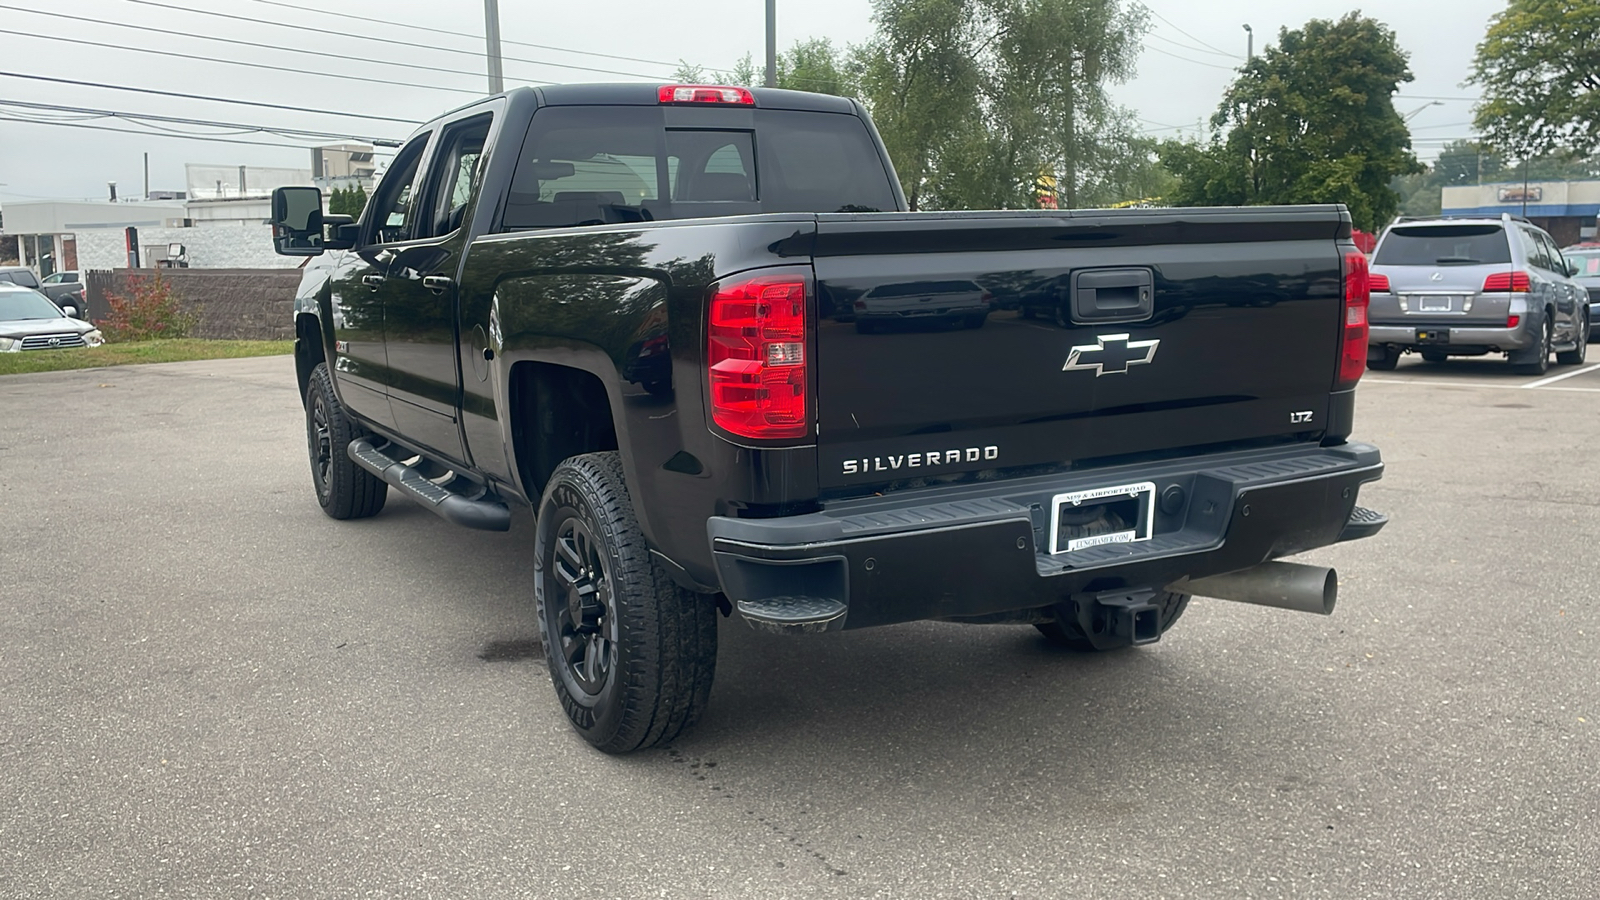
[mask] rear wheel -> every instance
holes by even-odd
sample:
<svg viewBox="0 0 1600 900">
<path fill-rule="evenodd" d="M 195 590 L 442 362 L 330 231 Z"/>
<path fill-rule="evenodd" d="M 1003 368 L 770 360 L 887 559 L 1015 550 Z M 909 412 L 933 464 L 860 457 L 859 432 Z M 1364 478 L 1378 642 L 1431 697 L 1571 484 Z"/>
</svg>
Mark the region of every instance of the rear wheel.
<svg viewBox="0 0 1600 900">
<path fill-rule="evenodd" d="M 1371 370 L 1384 371 L 1390 371 L 1395 369 L 1401 356 L 1400 348 L 1392 346 L 1385 346 L 1382 351 L 1382 357 L 1375 359 L 1369 356 L 1366 367 Z"/>
<path fill-rule="evenodd" d="M 1423 360 L 1430 363 L 1443 363 L 1449 360 L 1448 354 L 1442 351 L 1434 350 L 1421 350 L 1420 355 Z"/>
<path fill-rule="evenodd" d="M 356 465 L 348 456 L 347 447 L 352 440 L 367 434 L 344 410 L 333 389 L 326 363 L 319 363 L 311 373 L 307 389 L 306 406 L 308 448 L 314 485 L 319 503 L 326 514 L 335 519 L 350 519 L 370 517 L 382 510 L 388 493 L 385 482 Z"/>
<path fill-rule="evenodd" d="M 972 314 L 967 316 L 964 323 L 966 328 L 971 329 L 978 329 L 983 327 L 987 318 L 987 314 Z"/>
<path fill-rule="evenodd" d="M 1530 375 L 1544 375 L 1549 369 L 1553 338 L 1553 323 L 1547 315 L 1539 335 L 1539 344 L 1534 351 L 1536 355 L 1531 361 L 1515 364 L 1514 368 L 1519 374 Z"/>
<path fill-rule="evenodd" d="M 572 725 L 588 742 L 607 753 L 622 753 L 671 741 L 698 718 L 708 699 L 714 674 L 717 644 L 717 608 L 710 598 L 677 587 L 655 562 L 641 534 L 624 481 L 620 457 L 615 451 L 577 456 L 560 463 L 547 484 L 539 508 L 536 533 L 535 594 L 537 613 L 551 678 L 558 697 Z"/>
<path fill-rule="evenodd" d="M 1558 352 L 1557 361 L 1563 365 L 1581 365 L 1586 361 L 1587 344 L 1590 328 L 1587 312 L 1583 312 L 1579 327 L 1574 333 L 1575 345 L 1573 350 Z"/>
<path fill-rule="evenodd" d="M 1066 649 L 1081 652 L 1090 652 L 1099 650 L 1075 621 L 1057 621 L 1036 624 L 1035 628 L 1053 645 Z M 1156 593 L 1153 600 L 1161 609 L 1159 620 L 1160 633 L 1164 634 L 1182 615 L 1190 599 L 1190 595 L 1167 592 Z"/>
</svg>

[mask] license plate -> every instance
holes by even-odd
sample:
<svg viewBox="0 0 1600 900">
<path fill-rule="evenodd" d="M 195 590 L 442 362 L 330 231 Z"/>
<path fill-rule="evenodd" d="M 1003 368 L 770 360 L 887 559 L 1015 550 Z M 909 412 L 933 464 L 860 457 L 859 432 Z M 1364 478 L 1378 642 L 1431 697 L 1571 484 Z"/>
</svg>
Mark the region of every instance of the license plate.
<svg viewBox="0 0 1600 900">
<path fill-rule="evenodd" d="M 1050 549 L 1052 556 L 1109 544 L 1133 543 L 1149 540 L 1152 536 L 1154 515 L 1155 485 L 1150 481 L 1058 494 L 1052 498 Z"/>
<path fill-rule="evenodd" d="M 1424 344 L 1448 344 L 1450 341 L 1450 329 L 1446 328 L 1439 329 L 1418 329 L 1416 333 L 1418 342 Z"/>
<path fill-rule="evenodd" d="M 1420 295 L 1418 299 L 1418 309 L 1422 312 L 1452 312 L 1454 298 L 1450 296 L 1428 295 Z"/>
</svg>

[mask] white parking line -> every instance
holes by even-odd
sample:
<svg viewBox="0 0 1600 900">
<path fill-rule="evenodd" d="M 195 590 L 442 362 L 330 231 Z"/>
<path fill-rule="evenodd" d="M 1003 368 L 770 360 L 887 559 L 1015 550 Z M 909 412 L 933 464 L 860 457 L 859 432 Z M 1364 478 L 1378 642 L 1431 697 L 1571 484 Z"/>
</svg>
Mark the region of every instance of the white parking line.
<svg viewBox="0 0 1600 900">
<path fill-rule="evenodd" d="M 1367 384 L 1467 388 L 1500 389 L 1522 389 L 1538 386 L 1542 383 L 1522 384 L 1510 384 L 1486 382 L 1471 382 L 1389 379 L 1364 377 L 1360 383 Z M 1600 393 L 1600 388 L 1556 387 L 1541 388 L 1550 391 Z M 1585 369 L 1558 376 L 1562 378 L 1590 371 Z"/>
<path fill-rule="evenodd" d="M 1526 389 L 1539 388 L 1572 377 L 1600 370 L 1600 363 L 1582 368 L 1522 385 Z"/>
</svg>

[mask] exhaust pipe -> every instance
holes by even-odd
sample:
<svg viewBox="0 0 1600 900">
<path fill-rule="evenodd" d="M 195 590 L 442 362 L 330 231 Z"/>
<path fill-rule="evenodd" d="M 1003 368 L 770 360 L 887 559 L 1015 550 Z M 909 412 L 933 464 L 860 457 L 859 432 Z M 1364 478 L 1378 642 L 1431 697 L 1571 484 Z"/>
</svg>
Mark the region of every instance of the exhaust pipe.
<svg viewBox="0 0 1600 900">
<path fill-rule="evenodd" d="M 1333 611 L 1337 597 L 1337 574 L 1332 568 L 1273 561 L 1235 572 L 1197 579 L 1185 579 L 1168 586 L 1170 591 L 1298 611 L 1327 615 Z"/>
</svg>

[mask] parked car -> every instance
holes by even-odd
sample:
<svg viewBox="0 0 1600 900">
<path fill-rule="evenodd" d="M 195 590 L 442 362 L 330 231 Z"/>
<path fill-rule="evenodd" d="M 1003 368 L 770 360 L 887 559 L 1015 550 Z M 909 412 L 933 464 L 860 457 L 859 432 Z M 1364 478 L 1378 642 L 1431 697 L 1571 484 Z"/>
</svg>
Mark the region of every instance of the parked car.
<svg viewBox="0 0 1600 900">
<path fill-rule="evenodd" d="M 85 286 L 79 271 L 68 270 L 54 273 L 44 278 L 42 292 L 68 314 L 78 318 L 86 317 Z"/>
<path fill-rule="evenodd" d="M 285 256 L 329 256 L 328 265 L 305 270 L 295 305 L 295 365 L 316 502 L 336 520 L 376 516 L 392 492 L 462 527 L 507 531 L 513 502 L 533 510 L 532 592 L 551 684 L 575 730 L 613 753 L 672 741 L 705 707 L 715 673 L 718 611 L 762 630 L 800 636 L 928 619 L 1034 627 L 1054 644 L 1090 652 L 1158 641 L 1195 594 L 1327 614 L 1337 598 L 1336 572 L 1277 558 L 1375 534 L 1388 519 L 1357 505 L 1362 486 L 1383 475 L 1379 449 L 1350 439 L 1366 356 L 1367 258 L 1351 241 L 1351 213 L 1341 205 L 1237 209 L 910 212 L 867 111 L 848 97 L 723 86 L 620 84 L 520 87 L 429 120 L 399 150 L 359 221 L 324 215 L 317 187 L 279 187 L 272 198 L 273 244 Z M 858 317 L 925 305 L 979 324 L 988 283 L 1021 297 L 1065 286 L 1062 328 L 909 329 L 882 341 L 819 323 L 847 298 Z"/>
<path fill-rule="evenodd" d="M 1562 252 L 1569 263 L 1575 264 L 1577 270 L 1573 277 L 1586 291 L 1589 305 L 1589 320 L 1590 326 L 1589 341 L 1600 339 L 1600 244 L 1566 248 Z"/>
<path fill-rule="evenodd" d="M 1369 369 L 1393 370 L 1403 353 L 1416 352 L 1429 362 L 1442 362 L 1451 357 L 1504 353 L 1517 370 L 1525 374 L 1544 374 L 1553 350 L 1561 364 L 1581 364 L 1585 359 L 1591 319 L 1587 293 L 1572 277 L 1578 268 L 1567 261 L 1548 234 L 1527 221 L 1507 214 L 1500 217 L 1442 217 L 1398 220 L 1385 231 L 1375 250 L 1370 280 Z"/>
<path fill-rule="evenodd" d="M 0 352 L 10 352 L 97 346 L 105 342 L 101 332 L 91 324 L 68 316 L 41 292 L 8 282 L 0 282 Z"/>
<path fill-rule="evenodd" d="M 84 299 L 84 286 L 77 271 L 57 272 L 40 280 L 30 268 L 20 266 L 0 267 L 0 284 L 14 284 L 41 292 L 56 305 L 70 315 L 80 318 L 85 310 Z"/>
</svg>

